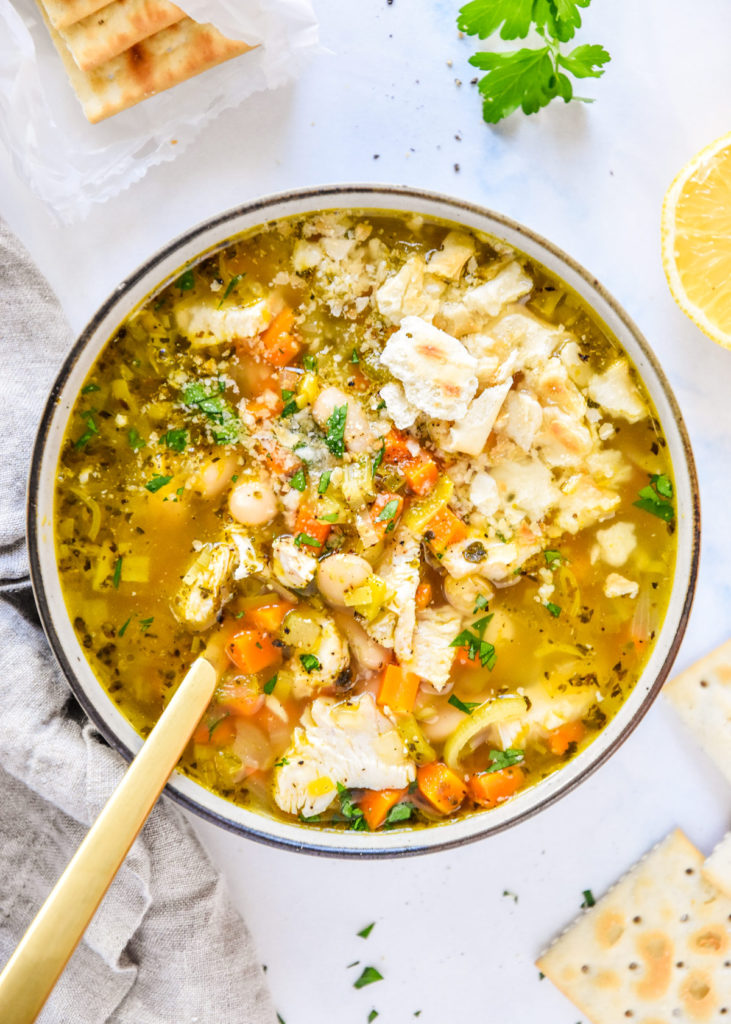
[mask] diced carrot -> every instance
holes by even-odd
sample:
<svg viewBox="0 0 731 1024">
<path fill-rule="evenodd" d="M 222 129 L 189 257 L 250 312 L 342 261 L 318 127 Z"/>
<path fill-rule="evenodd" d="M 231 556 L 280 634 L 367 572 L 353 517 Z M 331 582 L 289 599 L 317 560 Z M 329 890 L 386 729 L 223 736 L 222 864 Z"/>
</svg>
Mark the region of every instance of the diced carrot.
<svg viewBox="0 0 731 1024">
<path fill-rule="evenodd" d="M 257 713 L 264 704 L 265 696 L 262 692 L 256 679 L 250 675 L 246 677 L 230 679 L 221 684 L 217 692 L 218 705 L 233 715 L 248 717 Z"/>
<path fill-rule="evenodd" d="M 229 717 L 226 717 L 217 723 L 211 732 L 210 739 L 210 743 L 221 748 L 230 745 L 236 737 L 236 728 L 233 719 Z"/>
<path fill-rule="evenodd" d="M 424 610 L 431 602 L 433 594 L 431 585 L 427 582 L 421 582 L 417 587 L 415 597 L 415 605 L 418 610 Z"/>
<path fill-rule="evenodd" d="M 389 707 L 392 711 L 409 712 L 413 709 L 420 683 L 420 679 L 417 674 L 404 670 L 401 666 L 391 663 L 383 671 L 376 701 L 378 705 Z"/>
<path fill-rule="evenodd" d="M 411 490 L 416 494 L 422 496 L 430 492 L 437 481 L 439 471 L 436 461 L 414 441 L 393 427 L 385 439 L 384 457 L 386 462 L 397 466 L 403 475 Z"/>
<path fill-rule="evenodd" d="M 408 793 L 408 788 L 400 789 L 366 790 L 360 800 L 359 805 L 369 829 L 373 832 L 384 823 L 389 811 Z"/>
<path fill-rule="evenodd" d="M 482 667 L 478 652 L 476 652 L 474 657 L 470 659 L 468 647 L 458 647 L 456 650 L 455 661 L 460 667 L 471 668 L 478 668 Z"/>
<path fill-rule="evenodd" d="M 244 628 L 236 633 L 226 647 L 227 654 L 231 661 L 245 674 L 253 674 L 281 661 L 281 653 L 280 648 L 274 645 L 270 636 L 261 630 L 253 628 Z"/>
<path fill-rule="evenodd" d="M 386 462 L 392 464 L 410 460 L 414 457 L 408 443 L 407 436 L 394 428 L 391 429 L 385 439 L 385 444 L 384 457 Z"/>
<path fill-rule="evenodd" d="M 468 789 L 470 797 L 477 803 L 484 807 L 493 807 L 513 796 L 523 784 L 524 774 L 520 767 L 512 766 L 496 772 L 473 774 L 468 781 Z"/>
<path fill-rule="evenodd" d="M 315 511 L 309 506 L 301 505 L 298 511 L 295 524 L 295 537 L 302 534 L 319 542 L 318 546 L 305 544 L 302 549 L 311 554 L 317 554 L 327 539 L 331 531 L 331 524 L 320 521 Z"/>
<path fill-rule="evenodd" d="M 465 525 L 448 507 L 444 507 L 428 521 L 426 535 L 433 551 L 437 554 L 443 554 L 447 547 L 467 538 L 467 530 Z"/>
<path fill-rule="evenodd" d="M 434 808 L 444 814 L 450 814 L 456 811 L 461 805 L 467 794 L 466 786 L 458 776 L 443 762 L 434 762 L 418 767 L 417 772 L 417 781 L 418 789 Z"/>
<path fill-rule="evenodd" d="M 292 602 L 274 598 L 252 608 L 246 613 L 246 621 L 256 628 L 269 633 L 275 633 L 280 627 L 284 618 L 295 606 Z"/>
<path fill-rule="evenodd" d="M 562 755 L 567 752 L 571 744 L 578 744 L 584 736 L 586 731 L 585 727 L 579 719 L 574 721 L 565 723 L 549 732 L 548 737 L 549 748 L 554 755 Z"/>
<path fill-rule="evenodd" d="M 201 721 L 196 728 L 193 734 L 193 742 L 199 744 L 208 744 L 210 737 L 210 732 L 208 726 L 205 722 Z"/>
<path fill-rule="evenodd" d="M 392 532 L 396 522 L 403 510 L 404 500 L 399 494 L 385 492 L 378 495 L 369 510 L 369 514 L 374 526 L 382 539 L 386 536 L 387 532 Z M 379 519 L 387 505 L 392 502 L 396 502 L 396 506 L 389 510 L 392 514 L 389 515 L 388 519 Z"/>
<path fill-rule="evenodd" d="M 276 366 L 282 367 L 291 363 L 298 354 L 301 347 L 300 342 L 290 333 L 294 322 L 294 314 L 291 308 L 286 306 L 274 318 L 270 324 L 260 337 L 259 342 L 264 358 L 270 363 Z"/>
<path fill-rule="evenodd" d="M 419 458 L 404 464 L 402 470 L 407 483 L 412 491 L 419 496 L 424 496 L 432 490 L 438 478 L 439 472 L 437 464 L 430 456 L 424 455 Z"/>
</svg>

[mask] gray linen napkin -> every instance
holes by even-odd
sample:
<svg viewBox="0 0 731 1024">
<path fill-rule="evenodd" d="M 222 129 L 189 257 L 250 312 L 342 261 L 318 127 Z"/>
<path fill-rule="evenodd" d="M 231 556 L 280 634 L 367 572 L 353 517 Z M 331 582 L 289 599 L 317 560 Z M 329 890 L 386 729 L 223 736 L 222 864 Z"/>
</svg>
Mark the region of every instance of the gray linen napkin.
<svg viewBox="0 0 731 1024">
<path fill-rule="evenodd" d="M 56 299 L 21 247 L 0 221 L 0 373 L 2 377 L 0 481 L 0 964 L 6 962 L 33 916 L 124 772 L 123 759 L 108 747 L 77 706 L 52 657 L 38 623 L 28 580 L 24 533 L 25 484 L 32 441 L 46 393 L 70 343 L 70 333 Z M 108 1021 L 123 1024 L 273 1024 L 275 1017 L 250 935 L 231 904 L 224 886 L 179 810 L 165 798 L 155 808 L 40 1017 L 43 1024 L 95 1024 Z"/>
</svg>

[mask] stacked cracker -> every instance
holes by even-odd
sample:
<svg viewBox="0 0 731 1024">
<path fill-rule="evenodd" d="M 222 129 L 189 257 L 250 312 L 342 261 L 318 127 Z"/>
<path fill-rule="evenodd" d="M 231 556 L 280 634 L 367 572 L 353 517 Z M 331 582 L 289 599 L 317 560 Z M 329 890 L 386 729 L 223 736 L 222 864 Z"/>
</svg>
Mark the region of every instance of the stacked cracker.
<svg viewBox="0 0 731 1024">
<path fill-rule="evenodd" d="M 167 0 L 59 0 L 39 0 L 42 13 L 88 121 L 96 123 L 124 110 L 147 98 L 251 49 L 246 43 L 226 38 L 211 25 L 197 23 Z"/>
<path fill-rule="evenodd" d="M 592 1024 L 670 1024 L 731 1021 L 731 831 L 707 858 L 678 830 L 655 847 L 606 894 L 569 927 L 537 962 L 539 969 L 580 1008 Z M 664 693 L 731 782 L 731 641 L 671 681 Z"/>
</svg>

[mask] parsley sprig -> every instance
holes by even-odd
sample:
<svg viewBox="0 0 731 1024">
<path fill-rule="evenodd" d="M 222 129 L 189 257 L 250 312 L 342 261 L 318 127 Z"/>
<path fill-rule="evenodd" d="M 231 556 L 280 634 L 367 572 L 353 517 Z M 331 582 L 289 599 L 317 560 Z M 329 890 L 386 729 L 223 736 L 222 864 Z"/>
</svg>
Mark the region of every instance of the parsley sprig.
<svg viewBox="0 0 731 1024">
<path fill-rule="evenodd" d="M 197 381 L 189 384 L 183 389 L 182 398 L 184 405 L 197 410 L 204 415 L 211 425 L 211 433 L 214 441 L 219 444 L 234 444 L 240 440 L 241 432 L 241 422 L 237 414 L 223 396 L 225 384 L 220 380 L 209 386 Z"/>
<path fill-rule="evenodd" d="M 367 831 L 368 827 L 362 810 L 357 806 L 353 800 L 350 790 L 341 783 L 337 783 L 337 787 L 341 812 L 346 819 L 350 822 L 349 828 L 352 830 Z"/>
<path fill-rule="evenodd" d="M 509 40 L 526 37 L 532 28 L 545 45 L 503 52 L 481 51 L 470 57 L 470 64 L 488 73 L 480 79 L 478 88 L 483 98 L 483 118 L 488 123 L 496 123 L 520 108 L 526 114 L 534 113 L 555 99 L 593 101 L 574 95 L 572 83 L 564 71 L 578 79 L 601 77 L 611 57 L 602 45 L 581 45 L 566 53 L 560 45 L 570 41 L 581 24 L 580 8 L 587 8 L 592 0 L 472 0 L 459 10 L 457 25 L 460 31 L 484 39 L 499 31 L 502 39 Z"/>
</svg>

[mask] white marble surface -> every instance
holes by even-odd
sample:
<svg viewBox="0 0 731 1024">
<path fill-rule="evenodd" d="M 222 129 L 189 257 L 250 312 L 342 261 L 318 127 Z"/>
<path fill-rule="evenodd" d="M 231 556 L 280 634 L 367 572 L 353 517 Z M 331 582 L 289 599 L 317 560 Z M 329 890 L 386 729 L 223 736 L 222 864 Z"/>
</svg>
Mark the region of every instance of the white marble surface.
<svg viewBox="0 0 731 1024">
<path fill-rule="evenodd" d="M 731 94 L 728 0 L 668 4 L 666 0 L 595 0 L 581 41 L 604 42 L 614 57 L 603 81 L 585 83 L 584 91 L 598 98 L 594 106 L 560 104 L 528 120 L 519 114 L 494 130 L 483 125 L 467 59 L 473 43 L 458 38 L 454 25 L 455 4 L 439 0 L 371 0 L 367 3 L 317 0 L 324 44 L 333 52 L 318 59 L 298 85 L 252 101 L 221 119 L 179 160 L 153 171 L 137 186 L 92 213 L 83 225 L 61 229 L 14 175 L 0 153 L 0 211 L 26 244 L 56 289 L 74 327 L 79 328 L 118 281 L 154 249 L 192 224 L 258 194 L 303 185 L 344 180 L 408 183 L 457 194 L 515 217 L 556 242 L 592 270 L 625 306 L 649 339 L 665 367 L 686 418 L 698 463 L 703 507 L 703 549 L 698 594 L 678 664 L 683 665 L 728 637 L 731 561 L 727 530 L 731 485 L 731 355 L 706 340 L 672 304 L 658 259 L 661 196 L 677 170 L 698 148 L 729 129 L 727 97 Z M 542 815 L 504 834 L 458 851 L 399 861 L 357 863 L 322 860 L 270 850 L 198 822 L 200 836 L 225 874 L 257 940 L 277 1004 L 287 1024 L 363 1024 L 374 1006 L 384 1024 L 406 1024 L 421 1009 L 420 1024 L 448 1024 L 459 1019 L 522 1024 L 575 1024 L 581 1016 L 532 966 L 537 952 L 577 913 L 585 887 L 600 893 L 636 858 L 677 824 L 707 851 L 731 821 L 731 792 L 660 699 L 619 754 L 581 787 Z M 386 980 L 357 992 L 352 988 L 357 961 L 378 966 Z M 378 922 L 367 942 L 355 933 L 371 920 Z"/>
</svg>

